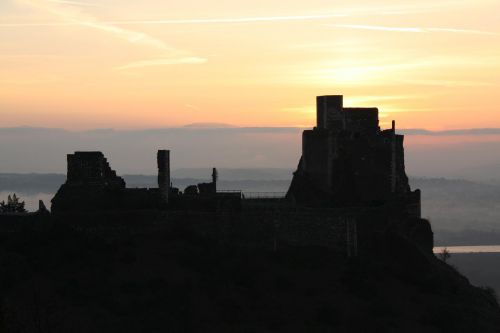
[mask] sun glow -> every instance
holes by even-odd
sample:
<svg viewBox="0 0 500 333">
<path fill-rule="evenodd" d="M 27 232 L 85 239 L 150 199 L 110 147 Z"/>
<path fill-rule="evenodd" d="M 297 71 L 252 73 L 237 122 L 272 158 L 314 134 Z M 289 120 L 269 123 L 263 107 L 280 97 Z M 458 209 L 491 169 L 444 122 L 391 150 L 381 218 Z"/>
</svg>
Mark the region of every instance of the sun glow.
<svg viewBox="0 0 500 333">
<path fill-rule="evenodd" d="M 192 123 L 227 123 L 239 126 L 311 126 L 314 122 L 314 96 L 326 94 L 344 94 L 347 106 L 377 106 L 383 117 L 397 118 L 399 126 L 425 128 L 500 127 L 500 96 L 497 92 L 500 84 L 500 24 L 494 13 L 500 12 L 500 3 L 493 1 L 413 1 L 397 6 L 385 0 L 375 6 L 367 0 L 355 0 L 349 8 L 316 0 L 287 2 L 286 12 L 278 2 L 256 9 L 255 4 L 245 0 L 222 4 L 198 4 L 195 16 L 189 3 L 168 4 L 158 0 L 147 0 L 143 2 L 121 1 L 119 6 L 111 0 L 93 1 L 7 0 L 0 3 L 0 33 L 2 37 L 0 56 L 0 110 L 3 126 L 39 126 L 77 129 L 101 127 L 128 128 L 177 126 Z"/>
</svg>

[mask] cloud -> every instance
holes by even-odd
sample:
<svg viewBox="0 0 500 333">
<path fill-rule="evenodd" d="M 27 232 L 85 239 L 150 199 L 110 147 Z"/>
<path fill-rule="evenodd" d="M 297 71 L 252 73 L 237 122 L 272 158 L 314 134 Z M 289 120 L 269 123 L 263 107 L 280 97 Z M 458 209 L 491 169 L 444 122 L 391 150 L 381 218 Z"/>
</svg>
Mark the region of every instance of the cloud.
<svg viewBox="0 0 500 333">
<path fill-rule="evenodd" d="M 216 18 L 196 18 L 174 19 L 142 20 L 113 20 L 100 22 L 101 24 L 125 26 L 130 25 L 172 25 L 195 24 L 227 24 L 250 23 L 282 22 L 293 21 L 309 21 L 326 20 L 335 18 L 350 17 L 355 17 L 404 15 L 438 11 L 451 7 L 476 5 L 478 0 L 473 1 L 467 0 L 455 1 L 445 1 L 435 2 L 431 4 L 378 6 L 370 7 L 366 6 L 355 8 L 340 8 L 334 11 L 328 11 L 323 13 L 304 15 L 283 15 L 240 17 Z M 42 23 L 26 22 L 24 23 L 0 23 L 0 27 L 16 27 L 74 25 L 79 23 L 73 22 L 46 22 Z M 47 0 L 53 3 L 86 6 L 94 6 L 90 3 L 69 0 Z M 442 28 L 441 31 L 455 32 L 482 33 L 482 31 L 461 29 L 452 29 Z M 344 25 L 345 28 L 349 27 L 353 28 L 370 27 L 359 25 Z M 378 27 L 378 30 L 393 29 L 389 27 Z M 30 2 L 40 2 L 40 0 L 23 0 Z M 411 30 L 420 28 L 408 28 Z M 481 2 L 488 2 L 487 0 Z"/>
<path fill-rule="evenodd" d="M 118 38 L 122 39 L 134 44 L 139 44 L 151 47 L 165 51 L 176 51 L 176 49 L 169 46 L 164 42 L 147 34 L 140 32 L 126 29 L 110 24 L 102 22 L 78 9 L 62 5 L 66 2 L 43 1 L 45 0 L 18 0 L 19 2 L 48 12 L 58 17 L 66 23 L 83 26 L 102 31 L 113 35 Z"/>
<path fill-rule="evenodd" d="M 442 32 L 460 33 L 471 34 L 488 35 L 492 35 L 499 36 L 500 34 L 495 32 L 477 30 L 465 29 L 444 28 L 443 28 L 428 28 L 427 31 Z"/>
<path fill-rule="evenodd" d="M 61 0 L 17 0 L 21 3 L 44 10 L 60 18 L 64 24 L 82 26 L 94 29 L 109 34 L 133 44 L 149 47 L 163 52 L 161 59 L 139 61 L 118 67 L 118 69 L 124 69 L 137 68 L 162 65 L 187 64 L 197 64 L 206 62 L 206 58 L 197 57 L 193 56 L 190 52 L 173 47 L 161 40 L 145 33 L 120 27 L 110 23 L 100 21 L 96 18 L 81 11 L 81 10 L 66 6 L 69 5 L 81 5 L 89 3 Z"/>
<path fill-rule="evenodd" d="M 423 129 L 403 129 L 397 131 L 407 135 L 415 135 L 438 136 L 460 136 L 464 135 L 473 136 L 496 135 L 500 135 L 500 128 L 476 128 L 474 129 L 461 129 L 453 130 L 435 131 L 431 131 Z"/>
<path fill-rule="evenodd" d="M 428 86 L 451 87 L 482 87 L 491 86 L 494 84 L 487 82 L 481 81 L 459 80 L 430 80 L 408 79 L 402 80 L 398 79 L 394 81 L 407 85 Z"/>
<path fill-rule="evenodd" d="M 308 15 L 279 16 L 244 17 L 236 18 L 224 18 L 202 19 L 187 19 L 165 20 L 154 20 L 120 21 L 111 21 L 115 24 L 125 25 L 146 24 L 156 24 L 160 25 L 177 24 L 202 24 L 225 23 L 251 23 L 266 22 L 289 21 L 323 20 L 332 18 L 349 16 L 347 14 L 337 13 L 339 14 L 331 13 L 332 14 Z"/>
<path fill-rule="evenodd" d="M 120 27 L 108 22 L 100 21 L 96 18 L 90 15 L 85 13 L 78 9 L 67 5 L 84 4 L 88 3 L 60 0 L 46 1 L 48 0 L 16 0 L 19 2 L 48 12 L 56 16 L 62 20 L 59 25 L 77 25 L 86 27 L 101 31 L 110 34 L 134 44 L 146 46 L 170 53 L 171 56 L 175 55 L 185 57 L 189 55 L 189 52 L 173 47 L 161 40 L 145 33 Z M 53 26 L 58 24 L 50 22 L 40 24 L 43 26 Z M 31 24 L 20 24 L 16 26 L 36 26 L 36 24 Z"/>
<path fill-rule="evenodd" d="M 99 7 L 99 5 L 98 4 L 83 2 L 76 1 L 62 0 L 49 0 L 49 2 L 61 4 L 64 4 L 76 6 L 93 7 Z"/>
<path fill-rule="evenodd" d="M 495 36 L 499 36 L 500 34 L 493 32 L 487 31 L 466 29 L 446 28 L 433 28 L 411 27 L 396 27 L 388 26 L 366 25 L 342 24 L 337 24 L 333 25 L 328 25 L 328 26 L 336 28 L 354 29 L 363 30 L 381 31 L 396 32 L 424 33 L 433 32 L 453 33 L 468 34 L 491 35 Z"/>
<path fill-rule="evenodd" d="M 176 58 L 167 58 L 146 60 L 134 62 L 115 68 L 118 70 L 124 70 L 128 69 L 141 68 L 155 66 L 177 65 L 186 64 L 202 64 L 207 62 L 207 59 L 198 57 L 180 57 Z"/>
<path fill-rule="evenodd" d="M 386 31 L 408 32 L 415 32 L 420 33 L 425 31 L 421 28 L 413 28 L 391 27 L 383 26 L 363 25 L 341 24 L 336 24 L 334 25 L 329 25 L 327 26 L 338 28 L 354 29 L 365 30 Z"/>
<path fill-rule="evenodd" d="M 240 23 L 278 22 L 283 21 L 299 21 L 322 20 L 348 16 L 348 14 L 333 14 L 305 15 L 279 16 L 244 17 L 234 18 L 193 19 L 175 19 L 171 20 L 167 19 L 163 20 L 119 20 L 107 21 L 101 22 L 104 24 L 125 26 L 130 25 L 172 25 L 195 24 L 217 24 Z M 55 22 L 33 23 L 28 23 L 1 23 L 0 27 L 19 27 L 42 26 L 57 26 L 74 25 L 78 23 L 62 23 Z"/>
</svg>

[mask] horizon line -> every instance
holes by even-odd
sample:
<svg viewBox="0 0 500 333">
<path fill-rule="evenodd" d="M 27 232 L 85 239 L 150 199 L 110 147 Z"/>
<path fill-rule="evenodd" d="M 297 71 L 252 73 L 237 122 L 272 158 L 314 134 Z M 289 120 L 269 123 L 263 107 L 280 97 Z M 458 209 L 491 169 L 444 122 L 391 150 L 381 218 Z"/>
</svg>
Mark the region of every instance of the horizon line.
<svg viewBox="0 0 500 333">
<path fill-rule="evenodd" d="M 71 133 L 78 133 L 107 132 L 112 133 L 141 132 L 170 130 L 203 131 L 223 130 L 227 131 L 250 130 L 294 130 L 292 131 L 314 128 L 314 126 L 307 127 L 299 126 L 239 126 L 227 124 L 212 127 L 208 126 L 202 126 L 198 127 L 189 125 L 142 128 L 103 128 L 81 129 L 75 130 L 57 127 L 29 126 L 20 126 L 0 127 L 0 131 L 9 130 L 34 130 L 55 131 Z M 478 127 L 476 128 L 466 128 L 439 130 L 433 130 L 422 128 L 397 128 L 398 131 L 406 135 L 489 135 L 500 134 L 500 127 Z"/>
</svg>

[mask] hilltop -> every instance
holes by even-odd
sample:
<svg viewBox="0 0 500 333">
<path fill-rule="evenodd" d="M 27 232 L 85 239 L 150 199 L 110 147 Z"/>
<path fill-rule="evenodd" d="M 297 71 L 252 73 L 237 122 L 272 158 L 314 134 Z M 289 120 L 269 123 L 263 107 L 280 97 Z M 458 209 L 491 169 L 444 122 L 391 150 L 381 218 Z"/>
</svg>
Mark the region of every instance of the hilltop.
<svg viewBox="0 0 500 333">
<path fill-rule="evenodd" d="M 0 261 L 3 273 L 0 279 L 3 318 L 0 325 L 0 332 L 195 332 L 232 332 L 236 331 L 283 332 L 468 332 L 497 332 L 500 325 L 500 310 L 492 295 L 486 290 L 471 286 L 466 279 L 445 263 L 417 251 L 411 244 L 400 239 L 381 254 L 349 259 L 324 248 L 310 247 L 290 247 L 280 243 L 277 251 L 249 249 L 232 245 L 225 245 L 185 228 L 180 224 L 169 231 L 149 232 L 120 238 L 95 236 L 88 232 L 78 231 L 59 225 L 43 230 L 0 235 Z"/>
</svg>

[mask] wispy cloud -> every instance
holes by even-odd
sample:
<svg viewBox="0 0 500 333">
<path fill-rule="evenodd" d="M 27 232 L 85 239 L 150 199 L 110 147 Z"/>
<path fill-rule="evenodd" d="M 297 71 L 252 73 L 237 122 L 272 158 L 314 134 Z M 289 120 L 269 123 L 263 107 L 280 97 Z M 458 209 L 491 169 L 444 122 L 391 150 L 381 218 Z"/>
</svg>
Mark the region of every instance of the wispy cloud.
<svg viewBox="0 0 500 333">
<path fill-rule="evenodd" d="M 49 0 L 49 2 L 60 4 L 71 5 L 75 6 L 92 7 L 100 7 L 100 5 L 93 3 L 82 2 L 78 1 L 62 0 Z"/>
<path fill-rule="evenodd" d="M 300 21 L 323 20 L 340 17 L 350 16 L 342 13 L 337 14 L 333 13 L 332 14 L 310 15 L 275 16 L 246 17 L 232 18 L 191 19 L 181 19 L 149 20 L 122 20 L 104 21 L 103 24 L 107 24 L 124 26 L 135 25 L 172 25 L 195 24 L 217 24 L 240 23 L 278 22 L 283 21 Z M 19 27 L 42 26 L 65 26 L 78 24 L 75 22 L 32 22 L 27 22 L 25 23 L 0 23 L 0 27 Z"/>
<path fill-rule="evenodd" d="M 474 128 L 472 129 L 461 129 L 453 130 L 433 131 L 422 129 L 403 129 L 399 130 L 402 134 L 409 135 L 417 135 L 440 136 L 445 136 L 468 135 L 474 136 L 493 135 L 500 135 L 500 128 Z"/>
<path fill-rule="evenodd" d="M 433 3 L 413 5 L 415 4 L 368 7 L 370 6 L 346 8 L 339 8 L 333 11 L 328 11 L 323 13 L 304 15 L 277 15 L 265 16 L 214 18 L 196 18 L 174 19 L 138 20 L 118 20 L 102 21 L 103 24 L 123 26 L 134 25 L 164 25 L 205 24 L 223 24 L 256 23 L 283 22 L 292 21 L 309 21 L 326 20 L 335 18 L 350 17 L 385 16 L 394 16 L 414 14 L 437 11 L 450 7 L 465 6 L 472 4 L 476 4 L 478 0 L 473 1 L 467 0 L 455 0 L 453 1 L 441 1 Z M 0 23 L 0 27 L 18 27 L 71 25 L 77 22 L 17 22 L 15 23 Z M 93 6 L 94 4 L 79 1 L 67 0 L 48 0 L 48 2 L 62 4 L 86 6 Z M 344 27 L 359 28 L 369 26 L 353 25 L 344 25 Z M 447 29 L 451 32 L 460 32 L 462 29 Z M 23 0 L 33 2 L 44 2 L 33 0 Z M 471 32 L 476 30 L 464 30 Z M 378 29 L 382 30 L 383 26 Z M 419 29 L 417 28 L 408 28 L 411 29 Z"/>
<path fill-rule="evenodd" d="M 398 27 L 388 26 L 366 25 L 342 24 L 336 24 L 332 25 L 328 25 L 328 26 L 336 28 L 354 29 L 363 30 L 379 31 L 398 32 L 423 33 L 433 32 L 454 33 L 469 34 L 490 35 L 494 35 L 496 36 L 500 35 L 499 33 L 487 31 L 467 29 L 445 28 L 434 28 L 412 27 Z"/>
<path fill-rule="evenodd" d="M 362 105 L 370 103 L 393 101 L 406 100 L 411 99 L 422 98 L 417 95 L 399 95 L 387 96 L 389 95 L 383 96 L 384 95 L 378 96 L 371 96 L 368 95 L 364 96 L 349 96 L 345 98 L 345 104 L 356 105 Z"/>
<path fill-rule="evenodd" d="M 131 43 L 145 45 L 166 51 L 175 51 L 175 48 L 171 47 L 164 42 L 147 34 L 140 32 L 126 29 L 100 21 L 94 17 L 83 12 L 79 9 L 62 5 L 59 1 L 56 3 L 52 1 L 36 0 L 18 0 L 18 2 L 46 11 L 54 15 L 63 21 L 63 23 L 70 23 L 76 25 L 83 26 L 102 31 L 113 35 L 118 38 L 126 40 Z"/>
<path fill-rule="evenodd" d="M 348 16 L 348 14 L 342 13 L 330 13 L 332 14 L 310 15 L 277 16 L 246 17 L 234 18 L 223 18 L 201 19 L 186 19 L 164 20 L 148 20 L 126 21 L 110 21 L 113 23 L 122 25 L 151 24 L 155 25 L 182 24 L 202 24 L 225 23 L 249 23 L 268 22 L 291 21 L 321 20 Z"/>
<path fill-rule="evenodd" d="M 421 28 L 417 28 L 409 27 L 411 28 L 397 27 L 380 26 L 368 25 L 362 25 L 342 24 L 337 24 L 333 25 L 327 25 L 330 27 L 338 28 L 355 29 L 364 30 L 385 31 L 410 32 L 413 32 L 420 33 L 425 31 Z"/>
<path fill-rule="evenodd" d="M 500 35 L 500 33 L 487 31 L 478 30 L 464 29 L 444 28 L 429 28 L 425 29 L 428 31 L 441 32 L 460 33 L 472 34 L 487 35 L 496 35 L 496 36 Z"/>
<path fill-rule="evenodd" d="M 158 59 L 140 61 L 134 62 L 117 68 L 122 69 L 138 68 L 150 66 L 184 64 L 197 64 L 206 62 L 206 58 L 197 57 L 193 56 L 190 52 L 173 47 L 161 40 L 145 33 L 133 30 L 123 28 L 108 22 L 103 22 L 94 17 L 68 5 L 81 4 L 86 4 L 88 3 L 61 0 L 17 0 L 21 3 L 44 10 L 60 18 L 63 24 L 70 24 L 82 26 L 97 30 L 109 34 L 133 44 L 145 46 L 162 51 L 162 56 Z"/>
<path fill-rule="evenodd" d="M 207 59 L 199 57 L 179 57 L 175 58 L 167 58 L 146 60 L 134 62 L 115 68 L 118 70 L 122 70 L 140 68 L 155 66 L 177 65 L 184 64 L 202 64 L 207 62 Z"/>
<path fill-rule="evenodd" d="M 189 109 L 196 111 L 200 111 L 200 108 L 197 106 L 190 104 L 185 104 L 184 106 Z"/>
<path fill-rule="evenodd" d="M 480 81 L 458 80 L 444 80 L 436 79 L 432 80 L 430 79 L 424 80 L 426 79 L 411 79 L 407 80 L 394 80 L 396 82 L 407 85 L 417 85 L 428 86 L 451 87 L 483 87 L 493 85 L 489 82 Z"/>
</svg>

